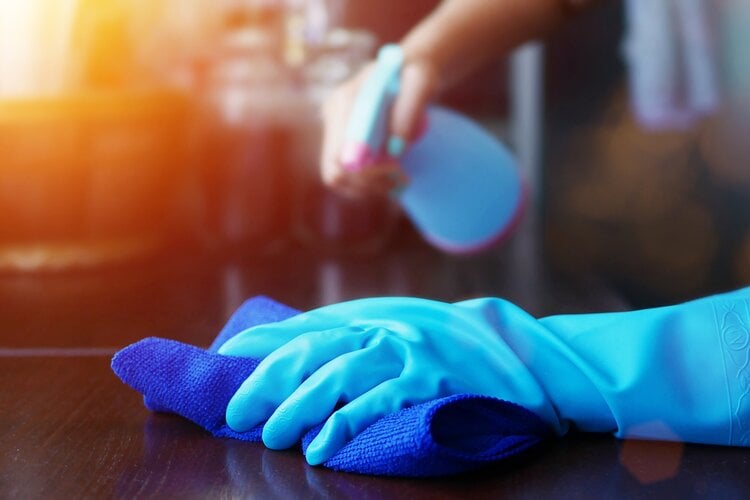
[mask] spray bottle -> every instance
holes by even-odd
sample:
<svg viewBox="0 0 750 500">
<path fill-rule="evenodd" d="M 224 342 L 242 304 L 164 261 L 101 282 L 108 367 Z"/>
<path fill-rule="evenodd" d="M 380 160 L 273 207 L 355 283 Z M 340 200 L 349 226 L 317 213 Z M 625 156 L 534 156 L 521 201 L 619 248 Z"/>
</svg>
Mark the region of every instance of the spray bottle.
<svg viewBox="0 0 750 500">
<path fill-rule="evenodd" d="M 522 214 L 526 190 L 515 160 L 505 146 L 472 120 L 450 109 L 433 105 L 427 109 L 427 127 L 422 135 L 400 159 L 400 165 L 409 178 L 409 184 L 397 198 L 401 206 L 425 239 L 438 248 L 451 253 L 469 253 L 481 250 L 501 240 L 510 233 Z M 363 85 L 355 101 L 346 132 L 346 139 L 340 160 L 345 169 L 352 171 L 373 167 L 384 160 L 390 108 L 399 90 L 403 53 L 398 45 L 387 45 L 380 49 L 375 68 Z"/>
</svg>

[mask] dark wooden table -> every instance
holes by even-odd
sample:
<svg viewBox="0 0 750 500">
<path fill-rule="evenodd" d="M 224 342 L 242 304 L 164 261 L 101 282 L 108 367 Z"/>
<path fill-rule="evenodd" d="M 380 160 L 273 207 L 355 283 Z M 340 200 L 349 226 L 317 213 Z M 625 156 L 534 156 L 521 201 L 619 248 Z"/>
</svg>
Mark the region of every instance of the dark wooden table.
<svg viewBox="0 0 750 500">
<path fill-rule="evenodd" d="M 449 479 L 409 480 L 359 476 L 309 467 L 297 451 L 272 452 L 261 445 L 212 438 L 193 424 L 174 416 L 151 414 L 143 406 L 140 396 L 120 382 L 108 367 L 113 351 L 146 336 L 156 335 L 207 346 L 232 311 L 246 297 L 263 293 L 302 310 L 353 297 L 390 294 L 413 295 L 449 300 L 488 295 L 507 297 L 537 315 L 622 309 L 629 306 L 594 276 L 565 281 L 549 275 L 541 264 L 536 243 L 527 231 L 503 248 L 484 255 L 458 258 L 440 255 L 406 232 L 385 253 L 375 256 L 322 257 L 294 246 L 264 255 L 233 257 L 176 255 L 120 267 L 81 272 L 0 276 L 0 498 L 158 497 L 349 498 L 381 498 L 506 497 L 529 498 L 675 497 L 746 498 L 750 493 L 750 454 L 744 449 L 616 440 L 607 436 L 571 435 L 521 462 Z"/>
</svg>

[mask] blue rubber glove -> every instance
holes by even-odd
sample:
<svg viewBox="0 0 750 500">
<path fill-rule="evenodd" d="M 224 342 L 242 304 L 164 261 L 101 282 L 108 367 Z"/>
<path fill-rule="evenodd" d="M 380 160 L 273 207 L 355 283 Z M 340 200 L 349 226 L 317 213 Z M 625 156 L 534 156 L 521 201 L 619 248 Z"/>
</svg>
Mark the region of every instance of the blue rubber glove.
<svg viewBox="0 0 750 500">
<path fill-rule="evenodd" d="M 313 465 L 322 463 L 346 442 L 376 420 L 403 407 L 452 394 L 469 393 L 488 395 L 514 402 L 536 413 L 561 435 L 572 424 L 584 431 L 613 432 L 620 437 L 669 439 L 718 444 L 750 445 L 749 325 L 748 303 L 750 288 L 670 307 L 632 312 L 557 316 L 537 320 L 506 300 L 489 298 L 450 304 L 414 298 L 372 298 L 330 305 L 275 324 L 254 327 L 234 337 L 218 350 L 222 354 L 265 358 L 232 398 L 227 409 L 227 424 L 239 432 L 266 421 L 262 439 L 269 448 L 281 449 L 294 445 L 306 430 L 325 421 L 323 428 L 307 450 L 307 461 Z"/>
<path fill-rule="evenodd" d="M 561 426 L 549 398 L 525 365 L 497 333 L 497 325 L 483 318 L 474 307 L 455 305 L 414 298 L 379 298 L 336 304 L 303 314 L 278 323 L 253 328 L 237 335 L 218 350 L 220 354 L 265 358 L 232 398 L 227 409 L 227 424 L 235 430 L 248 430 L 268 419 L 261 436 L 269 448 L 282 449 L 293 446 L 308 429 L 322 422 L 327 422 L 305 452 L 310 464 L 321 464 L 354 436 L 381 417 L 407 406 L 449 395 L 468 393 L 489 395 L 519 403 L 535 412 L 557 428 Z M 539 327 L 534 319 L 508 302 L 494 300 L 487 303 L 490 308 L 507 307 L 511 316 L 531 327 Z"/>
</svg>

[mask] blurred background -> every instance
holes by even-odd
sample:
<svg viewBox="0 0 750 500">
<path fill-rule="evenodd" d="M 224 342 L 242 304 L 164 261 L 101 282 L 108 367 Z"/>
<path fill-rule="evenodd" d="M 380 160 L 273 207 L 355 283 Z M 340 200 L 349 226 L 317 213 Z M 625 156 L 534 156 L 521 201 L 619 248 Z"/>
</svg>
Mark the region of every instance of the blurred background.
<svg viewBox="0 0 750 500">
<path fill-rule="evenodd" d="M 98 268 L 160 255 L 209 253 L 220 258 L 259 258 L 302 246 L 321 255 L 364 255 L 387 252 L 395 238 L 414 231 L 388 200 L 351 201 L 327 191 L 317 177 L 320 134 L 319 105 L 329 92 L 371 59 L 379 44 L 396 41 L 440 2 L 436 0 L 148 0 L 8 0 L 0 2 L 0 273 L 44 273 Z M 598 274 L 607 278 L 637 306 L 680 299 L 750 283 L 750 143 L 748 134 L 750 63 L 743 52 L 750 41 L 744 28 L 750 20 L 749 0 L 605 0 L 550 36 L 488 67 L 440 98 L 443 102 L 478 119 L 517 151 L 533 184 L 535 225 L 546 264 L 562 275 Z"/>
</svg>

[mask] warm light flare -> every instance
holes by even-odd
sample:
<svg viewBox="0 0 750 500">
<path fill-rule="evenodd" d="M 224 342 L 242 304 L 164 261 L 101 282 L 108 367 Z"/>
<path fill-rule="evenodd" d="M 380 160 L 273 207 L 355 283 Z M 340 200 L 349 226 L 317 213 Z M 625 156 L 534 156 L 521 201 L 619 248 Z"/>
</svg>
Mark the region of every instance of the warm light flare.
<svg viewBox="0 0 750 500">
<path fill-rule="evenodd" d="M 197 0 L 5 0 L 0 3 L 0 100 L 12 98 L 59 94 L 82 89 L 145 84 L 175 70 L 174 65 L 184 61 L 215 35 L 219 21 L 220 2 L 208 2 Z"/>
<path fill-rule="evenodd" d="M 169 208 L 178 195 L 176 187 L 188 170 L 185 159 L 188 95 L 175 87 L 170 74 L 188 59 L 191 50 L 209 35 L 214 20 L 212 3 L 193 0 L 1 0 L 0 5 L 0 216 L 0 270 L 67 267 L 120 259 L 155 247 L 165 236 Z"/>
</svg>

